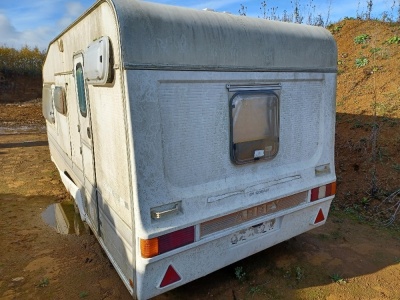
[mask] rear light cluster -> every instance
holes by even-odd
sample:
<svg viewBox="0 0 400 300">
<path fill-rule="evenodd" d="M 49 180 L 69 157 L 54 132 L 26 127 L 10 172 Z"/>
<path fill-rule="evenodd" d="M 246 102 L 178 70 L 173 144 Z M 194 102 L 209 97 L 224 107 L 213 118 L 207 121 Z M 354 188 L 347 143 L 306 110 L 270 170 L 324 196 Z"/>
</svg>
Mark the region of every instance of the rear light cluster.
<svg viewBox="0 0 400 300">
<path fill-rule="evenodd" d="M 150 258 L 167 252 L 189 244 L 194 242 L 195 238 L 195 227 L 193 226 L 191 227 L 185 228 L 174 232 L 151 239 L 146 240 L 144 239 L 140 239 L 141 254 L 143 258 Z"/>
<path fill-rule="evenodd" d="M 311 202 L 327 197 L 331 196 L 336 194 L 336 182 L 334 182 L 329 184 L 315 188 L 311 190 Z"/>
<path fill-rule="evenodd" d="M 141 254 L 143 258 L 151 258 L 192 243 L 195 241 L 195 226 L 186 228 L 151 239 L 140 239 Z M 329 184 L 315 188 L 311 190 L 311 202 L 334 195 L 336 192 L 336 182 L 334 182 Z M 266 208 L 264 213 L 258 213 L 258 211 L 263 211 L 261 206 L 257 206 L 257 207 L 239 212 L 241 217 L 245 212 L 247 217 L 244 221 L 247 221 L 260 216 L 267 215 L 269 211 Z M 321 211 L 316 220 L 317 223 L 325 219 Z M 238 212 L 225 217 L 233 217 L 234 220 L 238 219 Z M 217 230 L 211 230 L 212 232 L 220 230 L 220 228 L 214 228 L 216 224 L 212 223 L 212 227 Z M 249 211 L 252 212 L 257 210 L 257 212 L 249 218 Z M 283 198 L 276 201 L 286 202 L 289 199 Z M 232 222 L 227 222 L 229 226 L 222 226 L 224 228 L 233 226 Z M 203 226 L 210 222 L 206 222 L 201 224 Z M 296 205 L 301 204 L 296 202 Z M 237 224 L 243 223 L 241 221 Z M 174 272 L 170 271 L 172 275 Z M 174 273 L 173 277 L 176 279 Z M 218 218 L 217 221 L 221 221 Z"/>
</svg>

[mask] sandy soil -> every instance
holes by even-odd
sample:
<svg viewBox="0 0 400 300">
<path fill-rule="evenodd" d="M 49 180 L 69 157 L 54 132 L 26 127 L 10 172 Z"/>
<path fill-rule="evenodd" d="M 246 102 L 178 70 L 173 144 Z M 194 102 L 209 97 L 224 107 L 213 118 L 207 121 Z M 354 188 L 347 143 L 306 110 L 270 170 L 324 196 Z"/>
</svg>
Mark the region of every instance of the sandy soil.
<svg viewBox="0 0 400 300">
<path fill-rule="evenodd" d="M 0 127 L 11 129 L 0 134 L 0 210 L 2 214 L 0 221 L 0 299 L 130 299 L 129 294 L 93 235 L 60 234 L 43 220 L 42 213 L 52 204 L 69 202 L 70 198 L 59 179 L 59 175 L 51 161 L 40 115 L 40 103 L 34 102 L 21 105 L 0 105 Z M 308 233 L 304 234 L 156 298 L 159 299 L 203 299 L 207 298 L 224 299 L 400 299 L 398 284 L 400 280 L 400 232 L 395 229 L 389 230 L 358 223 L 352 214 L 346 214 L 341 210 L 333 210 L 326 225 Z"/>
</svg>

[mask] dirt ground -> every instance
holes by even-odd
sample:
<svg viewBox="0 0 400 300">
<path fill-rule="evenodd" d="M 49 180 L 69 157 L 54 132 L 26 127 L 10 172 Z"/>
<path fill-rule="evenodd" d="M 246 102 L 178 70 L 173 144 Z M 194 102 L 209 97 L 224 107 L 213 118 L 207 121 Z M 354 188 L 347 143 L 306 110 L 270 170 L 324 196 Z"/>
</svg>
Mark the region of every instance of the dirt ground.
<svg viewBox="0 0 400 300">
<path fill-rule="evenodd" d="M 338 45 L 339 68 L 337 98 L 336 157 L 337 193 L 326 225 L 287 241 L 156 298 L 157 299 L 316 299 L 400 299 L 400 217 L 395 214 L 400 202 L 400 92 L 398 76 L 400 69 L 400 45 L 386 42 L 392 37 L 400 34 L 400 26 L 355 20 L 345 20 L 330 27 Z M 0 104 L 0 236 L 0 299 L 129 299 L 130 295 L 94 237 L 88 234 L 76 235 L 71 228 L 65 231 L 73 234 L 59 234 L 45 217 L 57 203 L 66 204 L 71 200 L 60 181 L 58 173 L 50 159 L 40 100 L 19 104 Z M 363 34 L 369 35 L 365 43 L 357 44 L 353 40 Z M 356 65 L 357 58 L 366 58 L 368 62 L 363 68 Z M 74 227 L 70 218 L 64 225 Z M 393 224 L 388 227 L 382 225 L 391 220 Z"/>
<path fill-rule="evenodd" d="M 39 101 L 17 105 L 0 105 L 0 201 L 0 210 L 2 214 L 0 221 L 0 299 L 129 299 L 130 295 L 93 235 L 60 234 L 43 220 L 43 212 L 54 203 L 66 203 L 71 200 L 59 179 L 59 175 L 50 159 Z M 385 229 L 358 222 L 355 213 L 348 214 L 334 207 L 326 225 L 262 252 L 156 298 L 159 299 L 368 299 L 400 299 L 400 232 L 397 228 Z"/>
</svg>

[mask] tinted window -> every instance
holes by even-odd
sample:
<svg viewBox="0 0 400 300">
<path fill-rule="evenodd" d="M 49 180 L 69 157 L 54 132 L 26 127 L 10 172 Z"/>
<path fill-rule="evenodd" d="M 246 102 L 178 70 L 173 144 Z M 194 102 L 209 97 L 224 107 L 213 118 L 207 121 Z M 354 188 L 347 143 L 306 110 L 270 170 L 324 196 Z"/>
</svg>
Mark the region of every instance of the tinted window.
<svg viewBox="0 0 400 300">
<path fill-rule="evenodd" d="M 278 95 L 272 92 L 236 93 L 231 100 L 231 160 L 237 164 L 241 164 L 258 160 L 266 160 L 271 159 L 276 156 L 279 146 L 279 100 Z"/>
<path fill-rule="evenodd" d="M 86 117 L 87 115 L 86 97 L 85 92 L 85 85 L 83 73 L 83 69 L 81 63 L 76 64 L 76 80 L 78 96 L 79 106 L 82 117 Z"/>
</svg>

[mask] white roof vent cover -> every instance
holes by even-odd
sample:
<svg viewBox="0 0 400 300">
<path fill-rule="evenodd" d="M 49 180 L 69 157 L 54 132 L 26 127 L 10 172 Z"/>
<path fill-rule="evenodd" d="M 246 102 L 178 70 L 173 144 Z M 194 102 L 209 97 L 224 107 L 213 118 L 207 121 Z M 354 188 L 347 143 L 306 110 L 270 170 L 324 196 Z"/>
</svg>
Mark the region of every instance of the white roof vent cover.
<svg viewBox="0 0 400 300">
<path fill-rule="evenodd" d="M 110 63 L 110 45 L 108 37 L 101 37 L 101 38 L 91 43 L 85 51 L 84 54 L 84 76 L 87 81 L 87 83 L 95 85 L 104 85 L 107 81 L 109 73 Z"/>
</svg>

